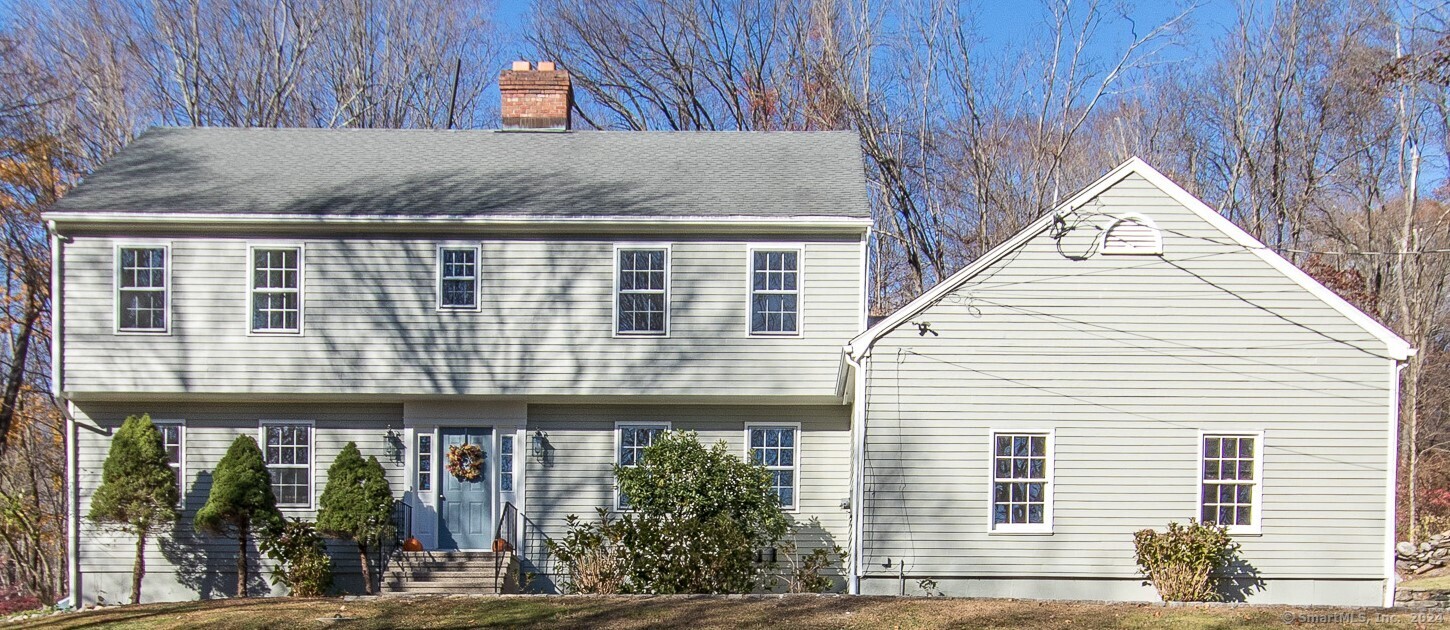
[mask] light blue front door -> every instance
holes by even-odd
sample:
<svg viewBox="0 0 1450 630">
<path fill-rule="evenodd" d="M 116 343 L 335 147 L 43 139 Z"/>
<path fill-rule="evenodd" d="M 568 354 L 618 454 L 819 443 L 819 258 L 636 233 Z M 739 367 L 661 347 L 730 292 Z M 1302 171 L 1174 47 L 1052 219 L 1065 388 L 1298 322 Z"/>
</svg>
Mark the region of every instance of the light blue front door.
<svg viewBox="0 0 1450 630">
<path fill-rule="evenodd" d="M 444 549 L 488 550 L 492 547 L 494 522 L 493 515 L 492 430 L 487 428 L 442 428 L 440 432 L 440 457 L 443 461 L 439 498 L 440 524 L 439 548 Z M 448 448 L 466 443 L 478 444 L 486 456 L 477 479 L 464 482 L 446 470 Z"/>
</svg>

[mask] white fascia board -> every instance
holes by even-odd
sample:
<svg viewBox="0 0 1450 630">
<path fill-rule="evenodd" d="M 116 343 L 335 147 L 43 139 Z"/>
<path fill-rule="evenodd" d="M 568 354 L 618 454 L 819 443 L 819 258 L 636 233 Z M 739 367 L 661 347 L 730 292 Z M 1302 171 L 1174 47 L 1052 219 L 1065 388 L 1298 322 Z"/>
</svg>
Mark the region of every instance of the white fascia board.
<svg viewBox="0 0 1450 630">
<path fill-rule="evenodd" d="M 985 254 L 968 266 L 935 286 L 872 327 L 851 340 L 846 349 L 849 356 L 860 357 L 880 338 L 954 291 L 988 267 L 1005 257 L 1051 226 L 1054 218 L 1072 211 L 1095 198 L 1128 176 L 1137 174 L 1277 270 L 1362 328 L 1387 346 L 1388 358 L 1403 361 L 1416 352 L 1407 342 L 1378 322 L 1352 305 L 1195 197 L 1139 158 L 1134 156 L 1032 223 L 1010 239 Z"/>
<path fill-rule="evenodd" d="M 457 225 L 528 228 L 553 227 L 651 226 L 666 225 L 674 227 L 709 226 L 725 226 L 784 229 L 795 228 L 833 228 L 866 231 L 873 220 L 863 217 L 796 216 L 788 217 L 727 216 L 606 216 L 592 217 L 566 216 L 554 217 L 529 215 L 447 216 L 380 215 L 374 216 L 325 216 L 286 214 L 172 213 L 100 212 L 76 212 L 54 211 L 43 215 L 46 220 L 75 225 L 120 223 L 144 225 L 254 225 L 351 226 L 383 225 L 392 226 L 453 226 Z"/>
</svg>

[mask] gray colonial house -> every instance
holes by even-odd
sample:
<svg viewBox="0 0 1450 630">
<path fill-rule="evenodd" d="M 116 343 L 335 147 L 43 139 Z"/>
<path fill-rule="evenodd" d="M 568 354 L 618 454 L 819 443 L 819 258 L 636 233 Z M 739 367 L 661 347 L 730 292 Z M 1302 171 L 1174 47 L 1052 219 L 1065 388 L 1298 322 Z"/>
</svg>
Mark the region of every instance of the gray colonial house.
<svg viewBox="0 0 1450 630">
<path fill-rule="evenodd" d="M 839 545 L 848 552 L 838 583 L 852 594 L 922 594 L 922 579 L 949 595 L 1156 600 L 1133 565 L 1132 532 L 1196 518 L 1226 524 L 1243 547 L 1239 595 L 1251 602 L 1386 605 L 1392 593 L 1393 491 L 1398 366 L 1413 349 L 1141 161 L 1130 160 L 958 274 L 868 328 L 865 272 L 871 219 L 859 145 L 855 134 L 590 132 L 569 130 L 569 76 L 547 64 L 521 64 L 500 76 L 506 128 L 498 131 L 154 129 L 143 134 L 46 213 L 55 238 L 55 387 L 69 414 L 70 584 L 79 601 L 119 601 L 130 590 L 131 543 L 84 520 L 113 432 L 127 415 L 148 413 L 162 425 L 184 499 L 182 524 L 149 557 L 145 599 L 174 600 L 229 594 L 235 543 L 192 533 L 189 516 L 206 501 L 213 469 L 236 435 L 254 435 L 263 448 L 285 515 L 312 519 L 332 459 L 349 440 L 384 463 L 400 503 L 400 525 L 426 552 L 391 551 L 383 590 L 414 592 L 517 589 L 507 575 L 534 574 L 533 590 L 558 588 L 544 541 L 562 532 L 566 515 L 627 509 L 613 484 L 612 465 L 630 465 L 661 430 L 692 430 L 767 465 L 804 546 Z M 479 444 L 487 461 L 481 479 L 464 483 L 442 469 L 448 446 Z"/>
</svg>

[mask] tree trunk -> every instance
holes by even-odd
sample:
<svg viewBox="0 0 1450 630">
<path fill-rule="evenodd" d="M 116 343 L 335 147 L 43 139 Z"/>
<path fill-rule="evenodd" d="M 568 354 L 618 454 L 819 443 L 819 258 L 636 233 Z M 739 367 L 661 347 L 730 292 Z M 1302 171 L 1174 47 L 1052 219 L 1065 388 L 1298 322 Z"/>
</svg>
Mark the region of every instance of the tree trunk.
<svg viewBox="0 0 1450 630">
<path fill-rule="evenodd" d="M 141 599 L 142 583 L 145 572 L 145 561 L 144 556 L 147 536 L 147 532 L 143 530 L 137 533 L 136 552 L 133 568 L 133 586 L 131 600 L 131 604 L 139 604 Z"/>
<path fill-rule="evenodd" d="M 236 569 L 237 571 L 237 585 L 236 596 L 240 598 L 244 598 L 248 596 L 247 586 L 248 578 L 247 553 L 247 543 L 249 536 L 249 529 L 247 525 L 242 525 L 238 527 L 238 538 L 239 544 Z"/>
<path fill-rule="evenodd" d="M 373 584 L 368 549 L 368 544 L 361 542 L 357 542 L 360 556 L 362 576 L 364 583 L 364 593 L 368 595 L 373 595 Z"/>
</svg>

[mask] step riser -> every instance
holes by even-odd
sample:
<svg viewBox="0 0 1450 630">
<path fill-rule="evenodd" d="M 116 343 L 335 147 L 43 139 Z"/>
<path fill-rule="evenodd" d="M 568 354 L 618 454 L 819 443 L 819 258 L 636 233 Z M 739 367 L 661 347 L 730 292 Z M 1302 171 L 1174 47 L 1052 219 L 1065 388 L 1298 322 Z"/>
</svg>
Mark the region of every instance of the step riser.
<svg viewBox="0 0 1450 630">
<path fill-rule="evenodd" d="M 444 595 L 448 594 L 493 595 L 519 592 L 515 583 L 518 570 L 518 559 L 510 553 L 500 554 L 489 552 L 401 552 L 391 556 L 388 569 L 385 573 L 381 591 L 386 594 L 417 594 Z"/>
</svg>

